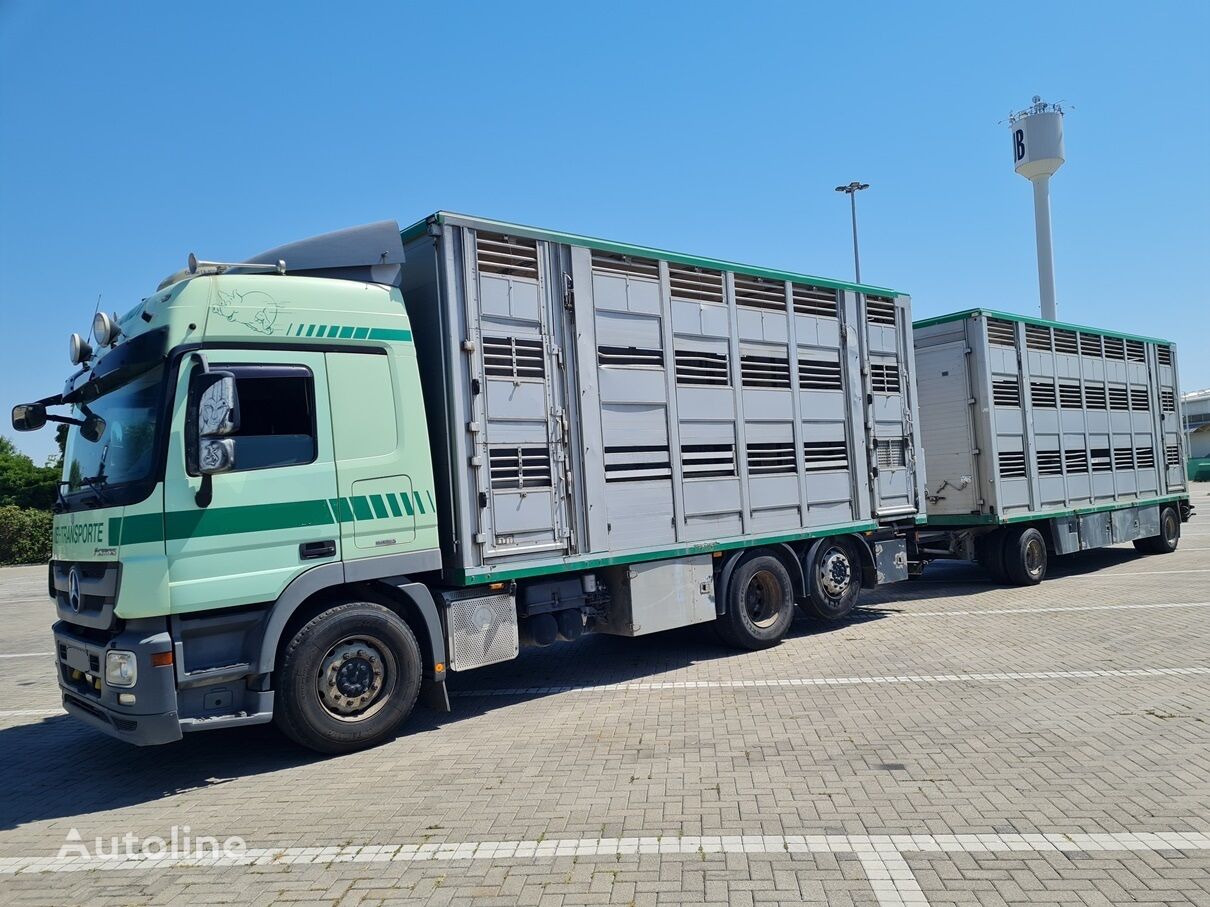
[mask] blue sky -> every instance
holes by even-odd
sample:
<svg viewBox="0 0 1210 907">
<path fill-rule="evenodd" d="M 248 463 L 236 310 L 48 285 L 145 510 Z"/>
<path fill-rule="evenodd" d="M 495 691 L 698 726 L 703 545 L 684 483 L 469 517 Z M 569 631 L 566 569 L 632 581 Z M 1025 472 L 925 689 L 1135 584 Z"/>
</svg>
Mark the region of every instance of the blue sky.
<svg viewBox="0 0 1210 907">
<path fill-rule="evenodd" d="M 196 250 L 203 258 L 236 258 L 319 232 L 383 218 L 406 223 L 443 208 L 827 276 L 852 275 L 847 203 L 832 187 L 856 178 L 873 185 L 860 199 L 863 278 L 912 293 L 917 318 L 979 305 L 1037 314 L 1037 290 L 1030 185 L 1012 171 L 1006 115 L 1036 93 L 1074 105 L 1066 120 L 1067 163 L 1051 186 L 1060 318 L 1177 339 L 1184 390 L 1210 386 L 1207 287 L 1210 283 L 1210 3 L 874 4 L 685 3 L 77 4 L 6 0 L 0 6 L 0 312 L 0 407 L 10 406 L 58 390 L 68 371 L 67 335 L 86 331 L 99 292 L 108 310 L 125 311 Z M 15 439 L 40 460 L 53 447 L 49 431 Z"/>
</svg>

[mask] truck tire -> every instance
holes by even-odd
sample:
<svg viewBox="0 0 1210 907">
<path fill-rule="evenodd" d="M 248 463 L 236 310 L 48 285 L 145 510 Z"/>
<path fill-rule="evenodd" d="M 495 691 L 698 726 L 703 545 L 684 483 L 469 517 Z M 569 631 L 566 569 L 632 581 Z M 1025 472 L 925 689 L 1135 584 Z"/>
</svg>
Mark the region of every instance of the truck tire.
<svg viewBox="0 0 1210 907">
<path fill-rule="evenodd" d="M 805 567 L 807 596 L 804 610 L 808 616 L 823 620 L 838 620 L 847 616 L 856 604 L 861 588 L 861 566 L 851 543 L 845 539 L 828 538 L 814 549 Z"/>
<path fill-rule="evenodd" d="M 976 547 L 976 559 L 979 564 L 989 575 L 994 582 L 1005 584 L 1008 580 L 1004 559 L 1004 538 L 1005 534 L 1003 530 L 995 530 L 977 538 L 975 543 Z"/>
<path fill-rule="evenodd" d="M 794 606 L 794 593 L 790 575 L 779 559 L 771 555 L 758 555 L 739 564 L 731 575 L 725 594 L 726 612 L 716 619 L 715 625 L 719 636 L 727 645 L 750 650 L 765 649 L 778 644 L 787 633 L 793 620 Z"/>
<path fill-rule="evenodd" d="M 1045 577 L 1048 561 L 1048 554 L 1044 536 L 1035 528 L 1026 526 L 1004 530 L 1003 553 L 1003 562 L 1005 571 L 1009 580 L 1018 585 L 1036 585 Z"/>
<path fill-rule="evenodd" d="M 412 711 L 417 700 L 423 668 L 419 647 L 412 631 L 399 615 L 380 603 L 351 602 L 327 609 L 302 626 L 287 643 L 275 674 L 275 720 L 280 730 L 300 745 L 326 754 L 344 753 L 374 746 L 392 737 Z"/>
<path fill-rule="evenodd" d="M 1178 546 L 1180 535 L 1180 518 L 1175 509 L 1171 507 L 1163 507 L 1160 513 L 1160 534 L 1152 537 L 1134 540 L 1133 544 L 1136 549 L 1145 553 L 1160 554 L 1173 553 Z"/>
</svg>

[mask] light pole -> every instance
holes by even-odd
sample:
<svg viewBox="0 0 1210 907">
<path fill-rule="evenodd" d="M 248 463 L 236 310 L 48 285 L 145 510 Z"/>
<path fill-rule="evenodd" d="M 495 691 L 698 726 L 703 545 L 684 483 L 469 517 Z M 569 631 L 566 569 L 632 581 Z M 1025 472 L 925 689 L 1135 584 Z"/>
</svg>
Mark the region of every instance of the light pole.
<svg viewBox="0 0 1210 907">
<path fill-rule="evenodd" d="M 861 282 L 856 213 L 855 198 L 857 192 L 869 188 L 869 184 L 854 181 L 847 185 L 835 187 L 835 191 L 846 193 L 850 196 L 855 270 L 855 282 Z"/>
</svg>

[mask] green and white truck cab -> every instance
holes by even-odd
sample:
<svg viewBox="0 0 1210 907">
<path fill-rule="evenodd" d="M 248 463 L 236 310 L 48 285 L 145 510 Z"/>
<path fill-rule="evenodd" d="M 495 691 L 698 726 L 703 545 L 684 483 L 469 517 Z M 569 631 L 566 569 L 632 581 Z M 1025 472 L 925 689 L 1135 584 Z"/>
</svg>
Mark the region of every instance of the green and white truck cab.
<svg viewBox="0 0 1210 907">
<path fill-rule="evenodd" d="M 862 588 L 907 579 L 909 531 L 924 515 L 909 298 L 893 291 L 442 213 L 405 229 L 388 221 L 291 244 L 237 264 L 191 261 L 123 317 L 96 316 L 93 347 L 73 334 L 71 359 L 80 367 L 60 394 L 14 408 L 13 427 L 31 431 L 50 421 L 71 423 L 49 573 L 59 680 L 67 712 L 102 731 L 138 744 L 165 743 L 197 730 L 276 721 L 296 742 L 337 753 L 389 739 L 420 698 L 448 710 L 445 675 L 515 658 L 521 643 L 547 645 L 592 631 L 631 636 L 712 621 L 726 643 L 751 650 L 778 644 L 798 606 L 820 620 L 846 616 Z"/>
</svg>

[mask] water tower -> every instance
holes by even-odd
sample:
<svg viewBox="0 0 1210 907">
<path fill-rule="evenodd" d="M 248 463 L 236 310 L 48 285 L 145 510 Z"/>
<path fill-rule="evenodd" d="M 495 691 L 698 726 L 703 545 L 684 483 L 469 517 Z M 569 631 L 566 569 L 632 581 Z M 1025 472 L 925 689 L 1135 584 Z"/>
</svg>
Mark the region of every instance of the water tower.
<svg viewBox="0 0 1210 907">
<path fill-rule="evenodd" d="M 1037 95 L 1030 107 L 1011 116 L 1009 122 L 1012 135 L 1014 166 L 1017 173 L 1030 180 L 1033 186 L 1041 313 L 1043 318 L 1052 320 L 1056 318 L 1055 286 L 1049 192 L 1050 177 L 1063 165 L 1065 159 L 1062 122 L 1063 112 L 1059 105 L 1045 102 Z"/>
</svg>

